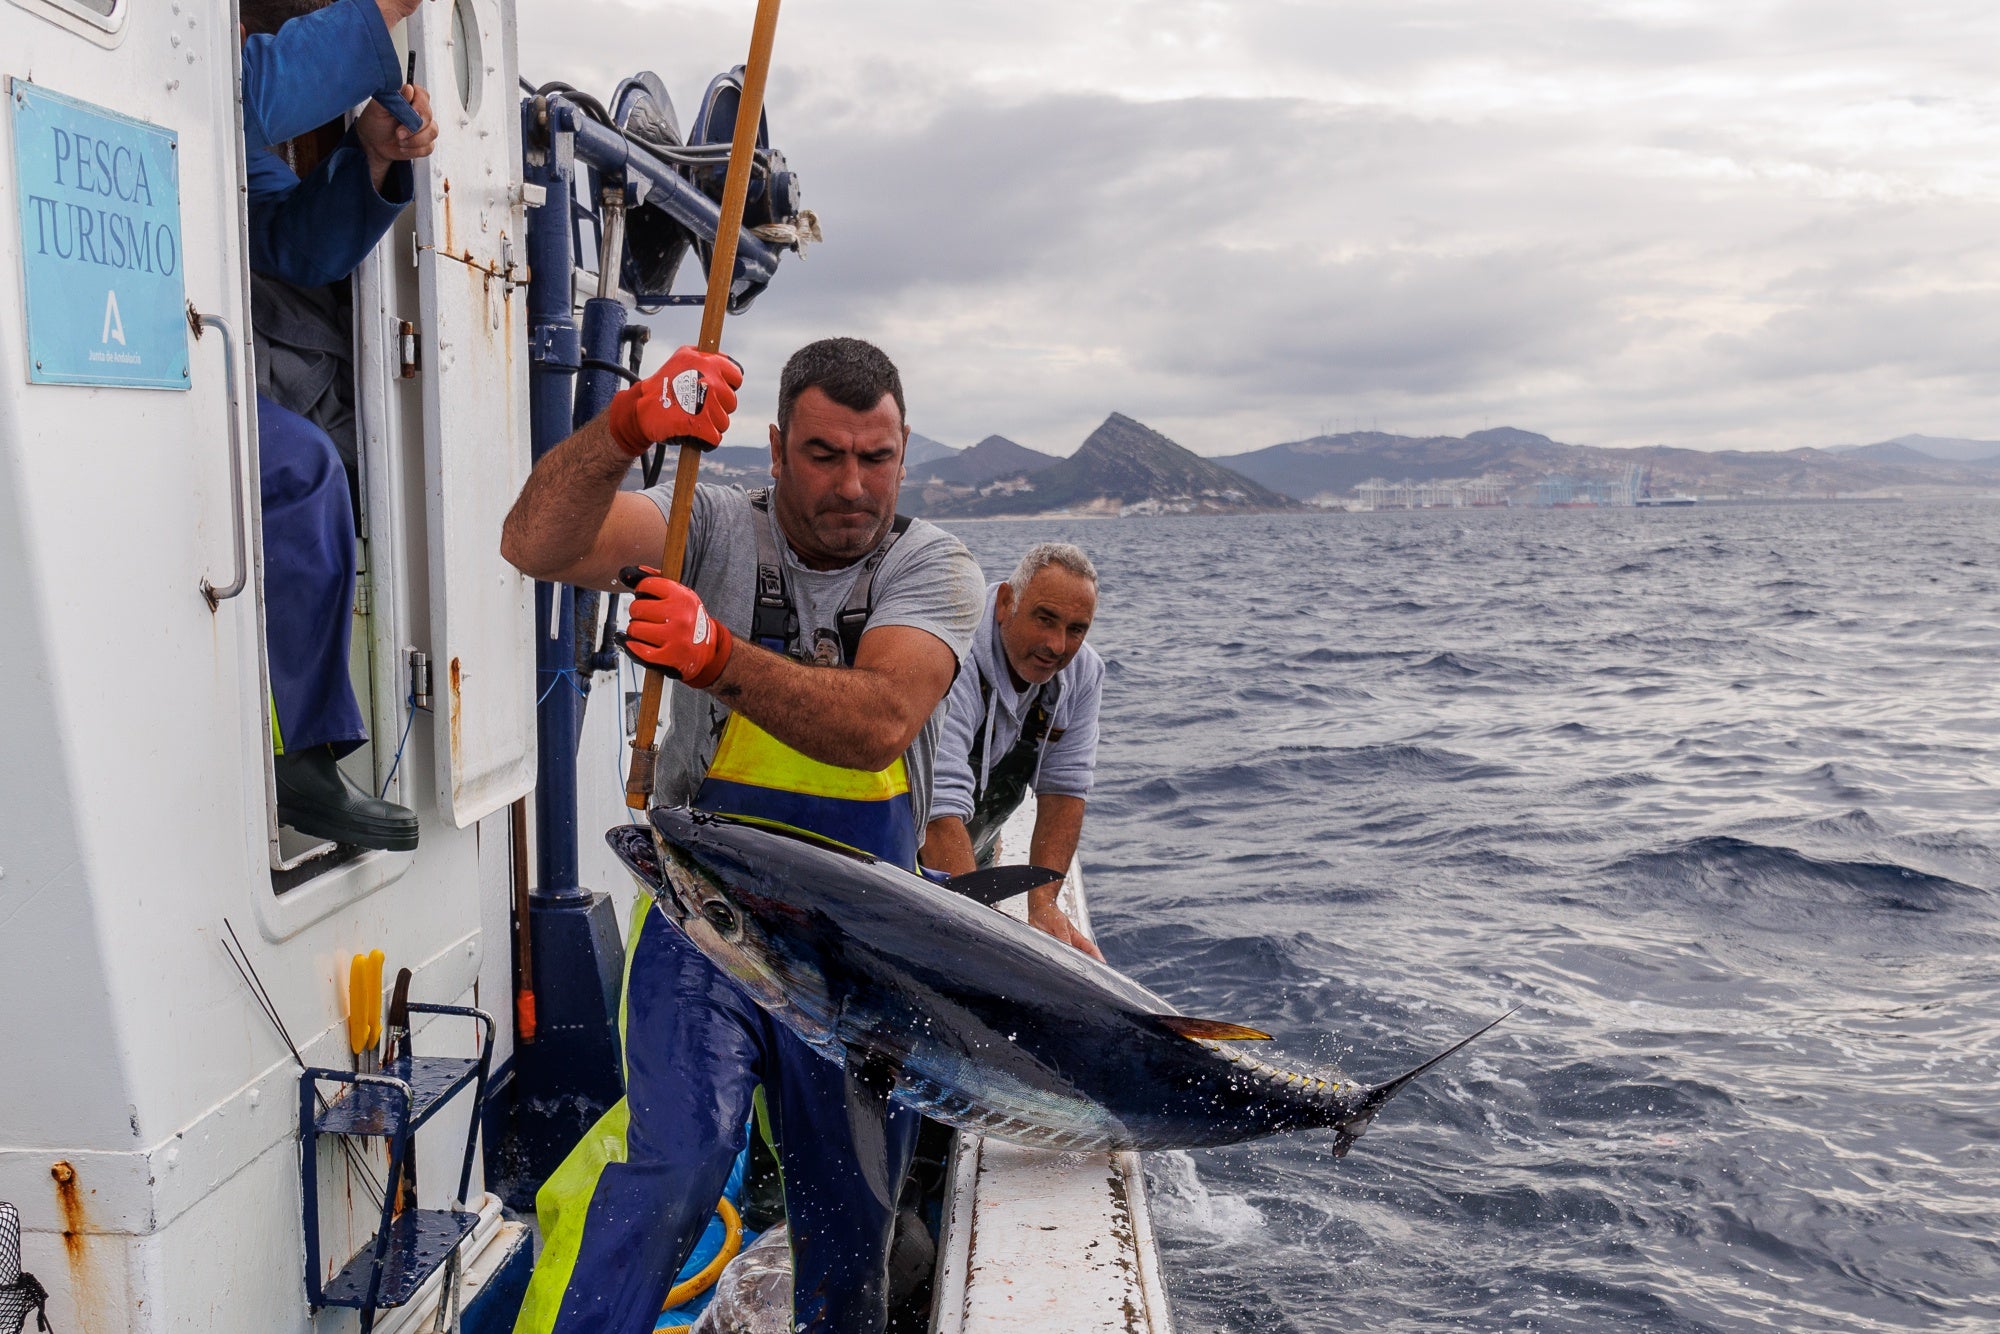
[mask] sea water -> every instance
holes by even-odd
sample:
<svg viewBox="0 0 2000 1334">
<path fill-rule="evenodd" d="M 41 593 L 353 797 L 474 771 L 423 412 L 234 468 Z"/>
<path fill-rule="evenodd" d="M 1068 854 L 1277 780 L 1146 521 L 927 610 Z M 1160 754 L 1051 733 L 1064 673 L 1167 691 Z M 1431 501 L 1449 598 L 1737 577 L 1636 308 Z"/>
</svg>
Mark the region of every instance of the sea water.
<svg viewBox="0 0 2000 1334">
<path fill-rule="evenodd" d="M 1149 1181 L 1180 1330 L 2000 1330 L 2000 505 L 1890 504 L 1009 522 L 953 525 L 996 579 L 1033 539 L 1079 541 L 1103 572 L 1094 644 L 1109 662 L 1101 747 L 1082 860 L 1107 958 L 1187 1011 L 1271 1030 L 1274 1057 L 1384 1078 L 1512 1006 L 1519 1014 L 1397 1099 L 1345 1160 L 1317 1133 L 1150 1161 Z"/>
</svg>

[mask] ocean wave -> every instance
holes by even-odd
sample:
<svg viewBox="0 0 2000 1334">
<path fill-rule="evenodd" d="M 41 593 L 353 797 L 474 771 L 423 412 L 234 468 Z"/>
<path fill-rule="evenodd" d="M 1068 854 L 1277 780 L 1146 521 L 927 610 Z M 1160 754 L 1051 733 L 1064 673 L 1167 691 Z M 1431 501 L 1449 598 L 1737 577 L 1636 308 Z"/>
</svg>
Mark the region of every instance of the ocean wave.
<svg viewBox="0 0 2000 1334">
<path fill-rule="evenodd" d="M 1574 782 L 1560 789 L 1565 795 L 1586 796 L 1620 794 L 1643 788 L 1661 786 L 1665 780 L 1647 770 L 1594 776 Z"/>
<path fill-rule="evenodd" d="M 1443 673 L 1461 676 L 1480 676 L 1490 669 L 1489 665 L 1475 662 L 1449 651 L 1441 652 L 1413 665 L 1412 670 L 1429 673 Z"/>
<path fill-rule="evenodd" d="M 1539 1073 L 1528 1082 L 1544 1115 L 1569 1124 L 1580 1122 L 1620 1122 L 1643 1116 L 1656 1133 L 1672 1123 L 1703 1124 L 1734 1102 L 1726 1090 L 1693 1078 L 1625 1073 L 1601 1061 L 1579 1061 Z"/>
<path fill-rule="evenodd" d="M 1865 808 L 1855 808 L 1839 814 L 1811 820 L 1800 826 L 1802 830 L 1820 836 L 1847 838 L 1867 837 L 1873 838 L 1889 831 Z"/>
<path fill-rule="evenodd" d="M 1517 768 L 1459 752 L 1417 744 L 1386 744 L 1349 747 L 1290 746 L 1268 751 L 1250 761 L 1190 771 L 1182 777 L 1188 793 L 1239 792 L 1251 788 L 1310 794 L 1316 786 L 1377 782 L 1388 777 L 1400 782 L 1451 784 L 1508 777 L 1518 773 Z"/>
<path fill-rule="evenodd" d="M 1340 650 L 1324 647 L 1319 647 L 1292 656 L 1289 661 L 1296 664 L 1325 665 L 1391 660 L 1396 661 L 1405 660 L 1418 655 L 1406 650 L 1384 650 L 1364 651 Z"/>
<path fill-rule="evenodd" d="M 1627 887 L 1629 892 L 1724 901 L 1753 911 L 1761 904 L 1783 903 L 1787 909 L 1786 923 L 1797 925 L 1789 910 L 1802 904 L 1815 911 L 1854 909 L 1924 913 L 1941 911 L 1958 902 L 1988 899 L 1981 888 L 1896 863 L 1818 858 L 1788 847 L 1763 844 L 1723 834 L 1694 839 L 1657 850 L 1627 854 L 1604 867 L 1598 878 L 1602 883 Z"/>
</svg>

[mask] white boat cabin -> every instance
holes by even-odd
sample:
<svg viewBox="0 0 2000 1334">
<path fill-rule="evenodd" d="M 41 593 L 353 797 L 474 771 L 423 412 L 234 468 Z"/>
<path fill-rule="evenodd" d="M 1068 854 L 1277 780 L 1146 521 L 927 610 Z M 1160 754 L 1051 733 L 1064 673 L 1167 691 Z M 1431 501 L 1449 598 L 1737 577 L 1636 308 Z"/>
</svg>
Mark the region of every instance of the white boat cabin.
<svg viewBox="0 0 2000 1334">
<path fill-rule="evenodd" d="M 528 210 L 543 200 L 523 174 L 523 117 L 511 0 L 430 0 L 394 32 L 442 127 L 434 155 L 415 164 L 415 202 L 352 279 L 360 534 L 350 671 L 373 741 L 341 762 L 356 783 L 418 812 L 421 840 L 413 853 L 342 848 L 280 829 L 274 799 L 237 29 L 233 7 L 194 0 L 0 0 L 0 386 L 0 1108 L 0 1198 L 20 1211 L 23 1267 L 45 1284 L 57 1331 L 338 1331 L 366 1326 L 353 1306 L 316 1305 L 378 1232 L 389 1142 L 300 1132 L 325 1106 L 301 1092 L 300 1065 L 352 1073 L 351 961 L 378 948 L 420 1004 L 484 1011 L 498 1023 L 486 1060 L 496 1089 L 516 1071 L 514 920 L 538 837 L 515 804 L 537 786 L 537 590 L 499 557 L 497 534 L 531 459 Z M 938 1329 L 1169 1327 L 1134 1160 L 1088 1164 L 1073 1199 L 1010 1151 L 962 1149 L 940 1286 L 950 1292 Z M 460 1197 L 475 1097 L 446 1100 L 416 1134 L 415 1197 L 461 1240 L 456 1267 L 423 1271 L 375 1329 L 426 1328 L 450 1280 L 469 1329 L 510 1329 L 530 1239 L 502 1210 L 476 1154 Z M 625 709 L 610 676 L 583 722 L 575 773 L 579 876 L 622 922 L 634 888 L 596 833 L 622 814 Z M 416 1013 L 418 1054 L 469 1062 L 482 1057 L 483 1025 L 465 1015 Z M 1082 1282 L 1060 1262 L 1114 1222 L 1128 1263 Z M 1071 1288 L 1107 1303 L 1104 1322 L 1051 1317 Z M 1003 1226 L 1042 1192 L 1065 1230 Z M 975 1214 L 980 1237 L 1011 1236 L 1006 1253 L 972 1251 Z"/>
</svg>

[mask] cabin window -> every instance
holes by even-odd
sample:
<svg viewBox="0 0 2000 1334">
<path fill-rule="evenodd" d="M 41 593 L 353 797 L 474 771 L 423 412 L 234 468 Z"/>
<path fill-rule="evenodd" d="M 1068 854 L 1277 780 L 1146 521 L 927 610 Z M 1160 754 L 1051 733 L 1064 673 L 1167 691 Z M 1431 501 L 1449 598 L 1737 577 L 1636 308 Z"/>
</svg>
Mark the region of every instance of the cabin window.
<svg viewBox="0 0 2000 1334">
<path fill-rule="evenodd" d="M 452 0 L 450 45 L 456 88 L 461 105 L 468 114 L 476 114 L 479 108 L 483 83 L 483 59 L 477 15 L 471 9 L 470 0 Z"/>
<path fill-rule="evenodd" d="M 15 0 L 25 8 L 42 8 L 73 16 L 92 26 L 108 32 L 117 31 L 123 24 L 125 12 L 128 7 L 127 0 Z"/>
</svg>

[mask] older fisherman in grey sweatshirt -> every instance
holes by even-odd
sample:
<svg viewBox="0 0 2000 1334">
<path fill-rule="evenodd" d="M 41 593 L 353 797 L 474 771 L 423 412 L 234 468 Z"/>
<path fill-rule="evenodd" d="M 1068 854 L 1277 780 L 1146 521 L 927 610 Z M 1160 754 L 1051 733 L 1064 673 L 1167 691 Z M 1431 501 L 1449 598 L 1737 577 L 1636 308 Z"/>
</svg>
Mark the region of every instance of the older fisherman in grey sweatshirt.
<svg viewBox="0 0 2000 1334">
<path fill-rule="evenodd" d="M 992 586 L 966 662 L 946 699 L 947 715 L 938 742 L 930 816 L 921 857 L 927 867 L 957 875 L 990 861 L 1000 829 L 1031 788 L 1036 795 L 1036 819 L 1028 850 L 1030 864 L 1066 870 L 1075 854 L 1094 773 L 1104 662 L 1084 641 L 1097 609 L 1097 573 L 1084 551 L 1067 543 L 1041 543 L 1027 551 L 1010 579 Z M 1058 880 L 1029 892 L 1029 922 L 1092 956 L 1103 958 L 1093 943 L 1057 906 Z"/>
</svg>

